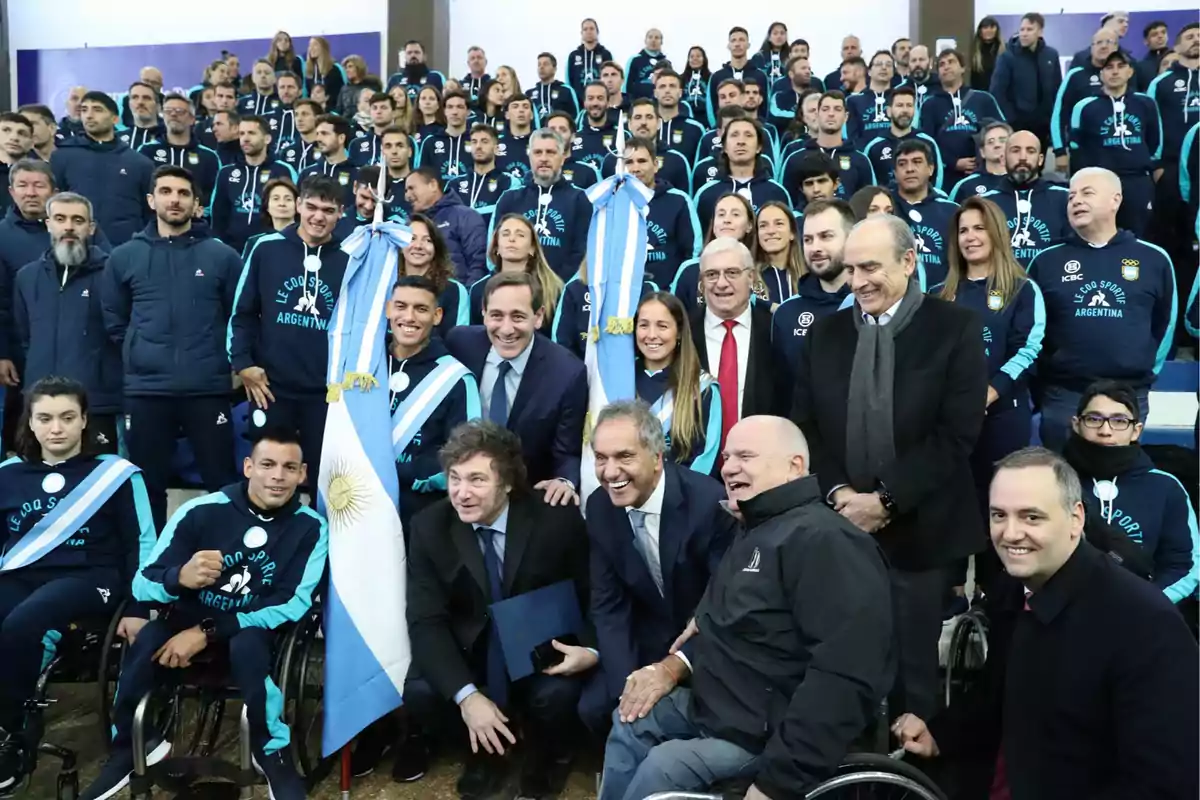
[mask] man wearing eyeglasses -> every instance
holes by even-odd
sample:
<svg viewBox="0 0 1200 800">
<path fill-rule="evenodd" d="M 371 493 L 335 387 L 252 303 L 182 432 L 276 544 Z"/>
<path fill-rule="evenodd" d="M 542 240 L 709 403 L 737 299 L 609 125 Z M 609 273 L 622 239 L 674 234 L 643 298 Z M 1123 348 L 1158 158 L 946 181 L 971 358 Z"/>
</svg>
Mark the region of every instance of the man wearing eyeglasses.
<svg viewBox="0 0 1200 800">
<path fill-rule="evenodd" d="M 220 159 L 215 151 L 203 145 L 193 133 L 193 127 L 196 121 L 194 109 L 191 102 L 182 94 L 168 94 L 163 102 L 165 141 L 147 143 L 138 148 L 138 152 L 152 160 L 156 166 L 168 165 L 184 167 L 192 173 L 196 183 L 199 197 L 210 198 L 220 166 Z"/>
<path fill-rule="evenodd" d="M 1174 266 L 1166 252 L 1117 227 L 1117 212 L 1124 199 L 1120 178 L 1108 169 L 1089 167 L 1075 173 L 1068 194 L 1068 220 L 1074 232 L 1065 242 L 1042 251 L 1029 265 L 1029 275 L 1041 288 L 1046 308 L 1046 333 L 1038 368 L 1041 381 L 1041 441 L 1046 447 L 1061 452 L 1083 391 L 1096 379 L 1122 380 L 1134 386 L 1141 420 L 1147 418 L 1149 387 L 1162 367 L 1173 340 L 1177 314 Z"/>
<path fill-rule="evenodd" d="M 761 281 L 750 250 L 734 238 L 716 238 L 706 246 L 700 255 L 700 276 L 704 303 L 691 314 L 692 338 L 697 344 L 702 368 L 711 375 L 717 376 L 721 391 L 722 415 L 722 448 L 729 430 L 742 418 L 757 415 L 785 416 L 791 404 L 791 387 L 780 377 L 786 372 L 773 363 L 771 351 L 771 315 L 769 303 L 752 303 L 752 282 Z"/>
</svg>

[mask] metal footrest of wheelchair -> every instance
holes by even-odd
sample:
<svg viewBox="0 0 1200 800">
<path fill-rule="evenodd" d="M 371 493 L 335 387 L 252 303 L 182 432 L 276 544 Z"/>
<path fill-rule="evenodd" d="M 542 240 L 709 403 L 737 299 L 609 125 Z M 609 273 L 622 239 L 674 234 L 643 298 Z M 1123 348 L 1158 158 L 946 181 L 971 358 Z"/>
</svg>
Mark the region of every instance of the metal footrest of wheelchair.
<svg viewBox="0 0 1200 800">
<path fill-rule="evenodd" d="M 217 786 L 224 785 L 236 789 L 262 784 L 262 778 L 253 768 L 244 769 L 226 760 L 213 757 L 171 757 L 149 767 L 144 775 L 130 775 L 130 795 L 135 798 L 147 795 L 156 786 L 181 796 L 190 795 L 194 787 L 201 782 L 207 782 Z"/>
</svg>

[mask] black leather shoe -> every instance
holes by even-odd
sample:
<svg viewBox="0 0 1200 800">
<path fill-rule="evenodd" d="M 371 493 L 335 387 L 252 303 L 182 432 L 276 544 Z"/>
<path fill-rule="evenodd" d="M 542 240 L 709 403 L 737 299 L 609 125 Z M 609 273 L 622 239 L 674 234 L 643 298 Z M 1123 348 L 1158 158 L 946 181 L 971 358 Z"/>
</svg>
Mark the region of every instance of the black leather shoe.
<svg viewBox="0 0 1200 800">
<path fill-rule="evenodd" d="M 422 778 L 428 770 L 430 760 L 428 747 L 424 737 L 410 734 L 394 748 L 395 756 L 392 769 L 392 777 L 394 782 L 403 783 L 413 782 Z"/>
<path fill-rule="evenodd" d="M 503 788 L 506 781 L 508 765 L 506 758 L 481 753 L 468 756 L 462 773 L 457 783 L 456 789 L 463 800 L 491 800 L 497 796 Z"/>
</svg>

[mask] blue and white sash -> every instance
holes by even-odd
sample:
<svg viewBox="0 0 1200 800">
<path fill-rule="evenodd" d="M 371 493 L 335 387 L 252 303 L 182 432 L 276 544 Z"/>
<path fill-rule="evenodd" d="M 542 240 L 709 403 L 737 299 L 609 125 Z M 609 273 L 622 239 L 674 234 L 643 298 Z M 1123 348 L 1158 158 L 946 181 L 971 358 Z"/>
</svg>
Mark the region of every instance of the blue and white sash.
<svg viewBox="0 0 1200 800">
<path fill-rule="evenodd" d="M 127 460 L 113 456 L 101 456 L 101 463 L 48 513 L 37 522 L 0 560 L 0 573 L 31 565 L 75 534 L 139 468 Z"/>
<path fill-rule="evenodd" d="M 413 390 L 392 415 L 392 445 L 398 459 L 421 428 L 452 390 L 457 382 L 469 373 L 465 366 L 451 356 L 447 355 L 438 359 L 437 365 Z"/>
<path fill-rule="evenodd" d="M 663 429 L 664 437 L 669 437 L 673 418 L 674 402 L 673 391 L 668 388 L 650 408 L 651 412 L 658 418 L 662 425 Z"/>
</svg>

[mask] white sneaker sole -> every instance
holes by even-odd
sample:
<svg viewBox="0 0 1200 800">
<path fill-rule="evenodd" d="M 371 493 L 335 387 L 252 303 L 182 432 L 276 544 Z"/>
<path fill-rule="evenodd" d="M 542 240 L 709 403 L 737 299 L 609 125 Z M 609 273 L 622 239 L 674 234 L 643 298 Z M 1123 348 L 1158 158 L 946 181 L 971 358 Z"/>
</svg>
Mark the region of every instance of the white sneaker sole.
<svg viewBox="0 0 1200 800">
<path fill-rule="evenodd" d="M 147 756 L 147 765 L 151 766 L 159 763 L 167 757 L 171 750 L 171 742 L 167 741 L 163 741 L 152 751 Z M 128 786 L 132 772 L 128 774 L 111 789 L 105 793 L 98 796 L 95 800 L 107 800 L 113 797 L 126 787 Z"/>
</svg>

